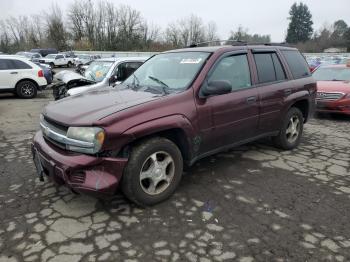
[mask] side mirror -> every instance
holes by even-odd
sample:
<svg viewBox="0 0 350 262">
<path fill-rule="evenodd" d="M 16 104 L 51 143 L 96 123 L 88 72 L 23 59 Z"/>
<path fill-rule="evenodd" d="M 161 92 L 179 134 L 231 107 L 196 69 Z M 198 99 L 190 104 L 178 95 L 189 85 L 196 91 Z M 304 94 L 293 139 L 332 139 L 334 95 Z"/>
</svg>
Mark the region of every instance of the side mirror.
<svg viewBox="0 0 350 262">
<path fill-rule="evenodd" d="M 232 90 L 232 86 L 230 82 L 225 80 L 213 80 L 215 81 L 210 81 L 208 84 L 204 85 L 201 89 L 200 95 L 201 97 L 205 97 L 213 95 L 220 95 L 230 93 Z"/>
<path fill-rule="evenodd" d="M 109 80 L 109 85 L 111 85 L 118 81 L 118 79 L 116 75 L 112 75 Z"/>
</svg>

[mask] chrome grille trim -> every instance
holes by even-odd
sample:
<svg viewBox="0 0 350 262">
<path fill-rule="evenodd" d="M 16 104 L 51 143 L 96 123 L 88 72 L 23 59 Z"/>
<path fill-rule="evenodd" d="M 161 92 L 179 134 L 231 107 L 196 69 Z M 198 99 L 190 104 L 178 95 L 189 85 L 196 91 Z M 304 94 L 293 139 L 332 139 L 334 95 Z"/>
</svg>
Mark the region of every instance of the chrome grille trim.
<svg viewBox="0 0 350 262">
<path fill-rule="evenodd" d="M 52 129 L 52 127 L 48 125 L 45 125 L 45 122 L 43 121 L 39 123 L 44 136 L 51 140 L 55 141 L 61 144 L 69 145 L 74 146 L 86 148 L 94 148 L 94 143 L 88 142 L 72 139 L 67 137 L 66 134 L 62 134 L 62 133 L 56 130 Z"/>
<path fill-rule="evenodd" d="M 335 101 L 343 97 L 346 94 L 339 92 L 317 92 L 317 96 L 316 98 L 317 100 L 330 101 Z"/>
</svg>

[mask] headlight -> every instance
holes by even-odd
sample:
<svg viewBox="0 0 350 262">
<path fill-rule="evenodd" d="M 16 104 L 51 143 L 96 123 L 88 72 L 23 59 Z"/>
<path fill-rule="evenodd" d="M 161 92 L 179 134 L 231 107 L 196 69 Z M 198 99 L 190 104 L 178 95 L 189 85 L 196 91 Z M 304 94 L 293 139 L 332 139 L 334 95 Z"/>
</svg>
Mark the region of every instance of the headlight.
<svg viewBox="0 0 350 262">
<path fill-rule="evenodd" d="M 69 140 L 66 146 L 68 150 L 92 154 L 99 152 L 102 147 L 105 137 L 105 133 L 103 129 L 96 127 L 69 127 L 67 134 L 67 139 Z"/>
</svg>

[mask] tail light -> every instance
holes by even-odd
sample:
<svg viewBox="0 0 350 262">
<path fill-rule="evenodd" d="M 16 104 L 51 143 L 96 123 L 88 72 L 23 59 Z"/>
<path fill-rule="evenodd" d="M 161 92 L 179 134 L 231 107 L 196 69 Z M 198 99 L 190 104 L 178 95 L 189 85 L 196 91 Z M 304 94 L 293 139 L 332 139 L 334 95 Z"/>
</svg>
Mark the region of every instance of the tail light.
<svg viewBox="0 0 350 262">
<path fill-rule="evenodd" d="M 38 77 L 44 77 L 43 70 L 39 70 L 38 73 Z"/>
</svg>

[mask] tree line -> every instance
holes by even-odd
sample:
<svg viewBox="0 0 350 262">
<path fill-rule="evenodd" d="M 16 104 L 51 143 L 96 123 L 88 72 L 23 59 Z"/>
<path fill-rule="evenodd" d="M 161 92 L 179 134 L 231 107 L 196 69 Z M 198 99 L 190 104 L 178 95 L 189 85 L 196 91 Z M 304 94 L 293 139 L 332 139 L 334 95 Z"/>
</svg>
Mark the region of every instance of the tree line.
<svg viewBox="0 0 350 262">
<path fill-rule="evenodd" d="M 314 30 L 313 27 L 312 15 L 307 5 L 302 3 L 294 3 L 291 7 L 288 18 L 290 21 L 287 32 L 286 41 L 288 43 L 294 44 L 301 50 L 305 52 L 322 52 L 324 49 L 332 47 L 339 48 L 346 48 L 350 53 L 350 28 L 345 21 L 341 19 L 336 21 L 330 25 L 325 25 L 318 30 Z"/>
<path fill-rule="evenodd" d="M 158 24 L 149 23 L 139 11 L 126 5 L 117 5 L 107 0 L 96 1 L 88 0 L 74 0 L 64 14 L 58 4 L 53 4 L 50 9 L 39 14 L 7 18 L 0 21 L 0 52 L 13 53 L 39 47 L 53 47 L 62 50 L 136 51 L 158 51 L 187 46 L 194 43 L 219 40 L 218 29 L 215 21 L 204 22 L 202 18 L 194 14 L 179 19 L 170 23 L 163 29 Z M 350 28 L 344 20 L 338 20 L 333 25 L 327 26 L 315 31 L 313 29 L 312 15 L 308 7 L 302 3 L 294 3 L 290 10 L 288 19 L 290 20 L 285 41 L 295 45 L 305 52 L 320 52 L 329 47 L 346 47 L 350 50 Z M 248 30 L 240 25 L 230 32 L 229 40 L 237 40 L 251 42 L 271 42 L 270 35 L 249 34 Z"/>
<path fill-rule="evenodd" d="M 0 52 L 12 53 L 39 47 L 53 47 L 59 50 L 72 50 L 131 51 L 159 51 L 186 46 L 194 43 L 217 40 L 219 39 L 217 25 L 212 21 L 205 23 L 202 18 L 196 15 L 191 15 L 172 22 L 163 29 L 158 25 L 150 23 L 145 19 L 139 11 L 126 5 L 117 5 L 108 1 L 75 0 L 68 8 L 65 14 L 57 4 L 52 5 L 50 9 L 42 14 L 15 17 L 11 17 L 0 21 Z M 270 36 L 258 35 L 259 34 L 250 35 L 247 30 L 240 26 L 231 32 L 230 40 L 246 40 L 253 39 L 258 42 L 265 42 L 270 41 Z"/>
</svg>

